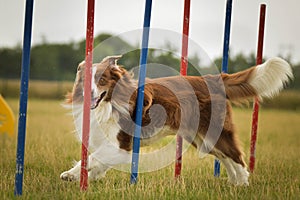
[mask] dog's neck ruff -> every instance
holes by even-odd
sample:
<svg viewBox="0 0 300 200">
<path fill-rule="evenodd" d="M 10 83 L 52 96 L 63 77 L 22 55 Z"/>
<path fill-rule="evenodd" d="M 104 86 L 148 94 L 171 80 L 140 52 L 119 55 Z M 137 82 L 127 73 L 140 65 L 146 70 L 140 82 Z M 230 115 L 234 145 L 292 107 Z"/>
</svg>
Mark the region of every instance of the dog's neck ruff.
<svg viewBox="0 0 300 200">
<path fill-rule="evenodd" d="M 113 112 L 112 106 L 110 102 L 101 102 L 97 108 L 91 111 L 90 116 L 90 126 L 89 149 L 94 152 L 101 145 L 108 142 L 118 146 L 117 135 L 120 131 L 120 127 L 118 124 L 118 113 Z M 82 130 L 83 108 L 83 104 L 73 104 L 72 108 L 72 112 L 76 129 L 76 135 L 79 141 L 82 141 Z"/>
</svg>

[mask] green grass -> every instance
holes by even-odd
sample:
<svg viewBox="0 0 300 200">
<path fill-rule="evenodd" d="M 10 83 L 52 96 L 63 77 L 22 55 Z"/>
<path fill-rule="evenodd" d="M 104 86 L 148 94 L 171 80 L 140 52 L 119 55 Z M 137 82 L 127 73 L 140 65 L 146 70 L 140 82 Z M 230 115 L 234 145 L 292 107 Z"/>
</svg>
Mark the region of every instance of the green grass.
<svg viewBox="0 0 300 200">
<path fill-rule="evenodd" d="M 255 172 L 250 175 L 250 187 L 236 187 L 227 183 L 226 174 L 224 168 L 221 169 L 221 178 L 213 178 L 213 157 L 199 159 L 194 149 L 190 149 L 183 155 L 183 164 L 182 177 L 176 182 L 173 177 L 174 169 L 173 164 L 161 170 L 149 173 L 139 174 L 138 185 L 129 185 L 129 173 L 112 170 L 108 172 L 105 178 L 95 182 L 90 182 L 88 192 L 80 192 L 78 183 L 63 182 L 59 178 L 60 173 L 70 167 L 74 159 L 80 159 L 80 145 L 76 140 L 72 132 L 74 129 L 71 116 L 61 107 L 59 101 L 51 100 L 30 100 L 28 106 L 28 112 L 24 182 L 22 199 L 300 199 L 300 159 L 299 155 L 300 137 L 299 133 L 300 127 L 300 111 L 287 111 L 262 109 L 260 113 L 257 149 L 257 160 Z M 6 135 L 0 135 L 0 142 L 1 146 L 0 153 L 0 199 L 13 199 L 15 163 L 16 137 L 11 138 Z M 251 109 L 234 108 L 234 118 L 240 138 L 244 144 L 247 161 L 249 157 L 249 136 L 251 121 Z M 13 99 L 7 99 L 16 114 L 18 107 L 18 101 Z"/>
</svg>

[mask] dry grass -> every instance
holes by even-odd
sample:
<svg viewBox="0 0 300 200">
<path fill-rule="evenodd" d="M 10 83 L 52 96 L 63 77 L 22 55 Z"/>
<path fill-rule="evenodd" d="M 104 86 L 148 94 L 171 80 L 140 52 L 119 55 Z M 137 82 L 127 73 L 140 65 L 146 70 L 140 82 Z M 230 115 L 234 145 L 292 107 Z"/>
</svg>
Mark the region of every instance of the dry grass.
<svg viewBox="0 0 300 200">
<path fill-rule="evenodd" d="M 30 80 L 29 85 L 29 98 L 48 99 L 63 99 L 64 95 L 65 95 L 66 91 L 71 91 L 73 84 L 73 82 L 61 81 L 50 81 L 34 80 Z M 20 89 L 20 82 L 19 80 L 7 79 L 0 79 L 0 93 L 5 97 L 13 98 L 17 98 L 19 97 Z"/>
<path fill-rule="evenodd" d="M 80 145 L 73 136 L 72 132 L 73 128 L 71 116 L 67 115 L 65 110 L 59 105 L 60 101 L 38 100 L 30 100 L 28 110 L 28 123 L 26 145 L 25 168 L 23 194 L 22 199 L 298 199 L 300 195 L 300 166 L 299 147 L 300 113 L 296 111 L 261 110 L 260 114 L 257 150 L 257 160 L 255 172 L 250 176 L 250 187 L 235 187 L 227 183 L 226 174 L 222 167 L 220 178 L 213 178 L 213 158 L 209 157 L 199 160 L 195 150 L 190 149 L 184 154 L 182 176 L 178 182 L 173 180 L 173 164 L 161 170 L 139 175 L 139 181 L 137 185 L 129 185 L 129 173 L 112 170 L 107 173 L 106 178 L 90 183 L 88 192 L 80 192 L 78 183 L 69 183 L 59 180 L 59 174 L 70 167 L 73 159 L 80 159 Z M 5 135 L 0 135 L 1 146 L 0 175 L 0 199 L 13 199 L 15 162 L 16 137 L 12 139 Z M 247 109 L 234 109 L 234 117 L 248 160 L 249 150 L 249 136 L 251 120 L 251 111 Z M 8 102 L 12 107 L 17 114 L 18 101 L 10 98 Z"/>
</svg>

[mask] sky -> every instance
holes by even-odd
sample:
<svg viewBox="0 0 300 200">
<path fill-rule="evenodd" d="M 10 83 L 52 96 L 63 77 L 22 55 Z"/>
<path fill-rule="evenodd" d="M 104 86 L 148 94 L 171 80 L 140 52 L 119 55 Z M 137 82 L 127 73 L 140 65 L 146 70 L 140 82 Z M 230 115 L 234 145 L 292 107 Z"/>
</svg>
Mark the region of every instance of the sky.
<svg viewBox="0 0 300 200">
<path fill-rule="evenodd" d="M 240 52 L 247 54 L 256 51 L 259 14 L 259 9 L 260 3 L 266 3 L 267 8 L 265 38 L 264 43 L 264 57 L 271 57 L 281 55 L 285 56 L 291 53 L 293 62 L 300 63 L 300 15 L 299 11 L 300 5 L 300 0 L 233 0 L 232 18 L 230 44 L 231 54 L 235 55 Z M 86 0 L 42 0 L 34 2 L 34 14 L 32 44 L 38 44 L 44 41 L 59 43 L 67 43 L 71 41 L 77 41 L 85 38 L 86 30 Z M 222 55 L 226 0 L 191 0 L 191 5 L 190 38 L 202 48 L 211 59 Z M 145 0 L 96 0 L 95 15 L 95 35 L 103 32 L 110 33 L 114 35 L 123 35 L 127 32 L 142 28 Z M 15 0 L 0 0 L 0 47 L 12 47 L 22 44 L 24 19 L 25 1 Z M 184 0 L 153 0 L 151 23 L 151 28 L 168 30 L 180 34 L 182 31 L 182 24 Z M 138 44 L 141 38 L 132 35 L 128 40 L 134 44 Z M 168 41 L 172 43 L 177 43 L 180 41 Z"/>
</svg>

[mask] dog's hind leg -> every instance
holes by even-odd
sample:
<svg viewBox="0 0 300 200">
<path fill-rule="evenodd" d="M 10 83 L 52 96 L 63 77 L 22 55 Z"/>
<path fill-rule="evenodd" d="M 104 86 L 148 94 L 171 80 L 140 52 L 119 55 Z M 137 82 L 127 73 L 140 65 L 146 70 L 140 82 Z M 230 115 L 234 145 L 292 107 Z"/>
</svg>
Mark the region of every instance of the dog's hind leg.
<svg viewBox="0 0 300 200">
<path fill-rule="evenodd" d="M 230 160 L 230 161 L 235 169 L 236 173 L 236 177 L 237 181 L 236 185 L 244 185 L 248 186 L 249 184 L 248 180 L 249 176 L 249 172 L 247 171 L 246 167 L 241 165 L 242 164 L 237 163 L 232 160 Z"/>
<path fill-rule="evenodd" d="M 215 156 L 223 163 L 227 173 L 228 177 L 230 183 L 237 185 L 248 185 L 248 178 L 249 174 L 246 169 L 246 165 L 244 161 L 242 152 L 237 144 L 237 140 L 232 133 L 225 130 L 224 129 L 219 139 L 215 146 L 211 146 L 209 142 L 205 142 L 199 134 L 195 136 L 196 137 L 192 139 L 186 136 L 188 135 L 183 135 L 184 139 L 193 145 L 197 149 L 199 153 L 199 157 L 201 158 L 209 153 Z"/>
<path fill-rule="evenodd" d="M 223 162 L 227 170 L 228 175 L 230 180 L 232 176 L 232 169 L 234 169 L 236 176 L 236 180 L 234 181 L 236 185 L 249 185 L 248 180 L 249 174 L 246 168 L 246 164 L 243 158 L 243 154 L 238 144 L 237 138 L 234 134 L 234 130 L 229 130 L 223 129 L 222 134 L 221 134 L 219 139 L 215 146 L 216 150 L 222 152 L 220 153 L 224 155 L 224 160 Z"/>
<path fill-rule="evenodd" d="M 232 163 L 230 158 L 226 158 L 220 157 L 219 159 L 222 163 L 226 169 L 226 170 L 228 177 L 228 181 L 233 184 L 235 185 L 237 184 L 236 173 L 235 169 Z"/>
<path fill-rule="evenodd" d="M 230 158 L 219 158 L 222 163 L 225 167 L 227 172 L 229 182 L 235 185 L 244 185 L 248 186 L 249 185 L 248 180 L 249 174 L 245 166 L 244 168 L 242 165 L 235 162 Z"/>
</svg>

